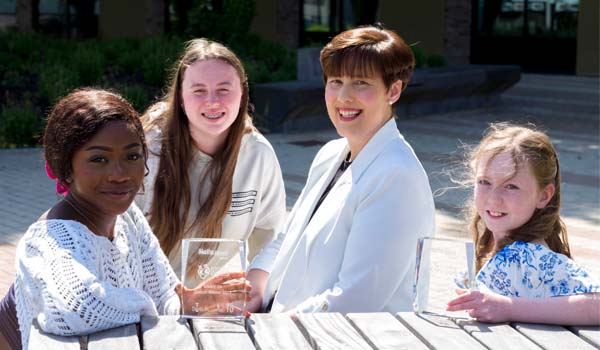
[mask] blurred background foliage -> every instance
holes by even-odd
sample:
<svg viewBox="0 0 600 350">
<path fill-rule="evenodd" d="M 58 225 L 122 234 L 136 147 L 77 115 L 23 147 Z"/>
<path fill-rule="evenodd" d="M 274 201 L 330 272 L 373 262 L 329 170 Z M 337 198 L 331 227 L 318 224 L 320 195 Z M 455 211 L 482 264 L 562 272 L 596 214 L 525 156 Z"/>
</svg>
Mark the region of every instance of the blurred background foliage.
<svg viewBox="0 0 600 350">
<path fill-rule="evenodd" d="M 245 65 L 251 85 L 263 82 L 293 80 L 296 76 L 295 52 L 275 43 L 268 41 L 249 31 L 255 8 L 254 0 L 221 0 L 217 9 L 207 0 L 184 1 L 172 0 L 171 24 L 168 33 L 164 35 L 137 39 L 129 38 L 101 39 L 96 38 L 78 39 L 66 39 L 59 34 L 41 29 L 36 33 L 22 33 L 12 29 L 0 30 L 0 148 L 7 148 L 38 145 L 46 113 L 57 100 L 76 87 L 91 86 L 106 88 L 122 93 L 141 114 L 154 101 L 162 96 L 174 64 L 186 41 L 193 38 L 204 37 L 224 43 L 240 56 Z"/>
<path fill-rule="evenodd" d="M 255 0 L 167 0 L 168 16 L 165 35 L 142 38 L 125 38 L 99 39 L 89 17 L 93 12 L 93 8 L 78 8 L 79 16 L 73 22 L 80 35 L 71 39 L 61 20 L 38 24 L 36 32 L 32 33 L 19 32 L 14 29 L 0 29 L 0 148 L 7 148 L 39 145 L 39 137 L 43 129 L 44 118 L 53 104 L 74 88 L 88 86 L 110 89 L 120 93 L 127 98 L 140 113 L 164 94 L 173 67 L 186 41 L 195 38 L 203 37 L 218 41 L 228 46 L 243 60 L 252 89 L 253 84 L 296 79 L 296 52 L 277 43 L 271 42 L 249 31 L 255 12 Z M 416 44 L 411 46 L 415 55 L 417 68 L 445 66 L 447 61 L 443 55 L 428 55 Z M 323 42 L 313 44 L 320 47 Z"/>
</svg>

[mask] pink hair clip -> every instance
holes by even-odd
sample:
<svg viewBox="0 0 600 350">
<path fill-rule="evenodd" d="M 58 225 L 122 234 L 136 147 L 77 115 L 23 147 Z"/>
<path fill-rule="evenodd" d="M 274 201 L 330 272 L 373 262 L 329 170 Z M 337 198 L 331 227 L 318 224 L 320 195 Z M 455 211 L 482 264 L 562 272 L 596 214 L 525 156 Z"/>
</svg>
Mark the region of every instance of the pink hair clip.
<svg viewBox="0 0 600 350">
<path fill-rule="evenodd" d="M 58 179 L 53 173 L 47 162 L 45 164 L 45 169 L 47 176 L 51 179 L 56 181 L 56 193 L 60 195 L 64 195 L 64 196 L 68 195 L 69 190 L 68 187 L 63 186 Z"/>
</svg>

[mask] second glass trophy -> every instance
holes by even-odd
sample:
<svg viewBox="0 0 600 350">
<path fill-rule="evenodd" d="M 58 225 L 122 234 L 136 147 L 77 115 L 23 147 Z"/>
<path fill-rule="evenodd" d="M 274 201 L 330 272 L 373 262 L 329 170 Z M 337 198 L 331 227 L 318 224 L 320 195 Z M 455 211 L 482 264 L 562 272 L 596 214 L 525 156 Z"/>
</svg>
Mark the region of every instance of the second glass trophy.
<svg viewBox="0 0 600 350">
<path fill-rule="evenodd" d="M 413 305 L 414 311 L 463 318 L 468 316 L 464 311 L 458 312 L 446 312 L 446 303 L 458 296 L 455 289 L 475 289 L 474 243 L 470 241 L 466 241 L 450 238 L 440 238 L 426 237 L 418 240 L 416 258 L 416 267 L 414 283 L 414 298 Z"/>
</svg>

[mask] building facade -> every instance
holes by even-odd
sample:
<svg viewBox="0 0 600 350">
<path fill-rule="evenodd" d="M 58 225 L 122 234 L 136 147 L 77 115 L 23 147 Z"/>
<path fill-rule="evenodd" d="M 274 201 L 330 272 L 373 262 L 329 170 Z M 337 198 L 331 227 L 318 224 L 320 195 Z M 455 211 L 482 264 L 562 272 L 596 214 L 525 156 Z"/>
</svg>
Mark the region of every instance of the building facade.
<svg viewBox="0 0 600 350">
<path fill-rule="evenodd" d="M 414 1 L 380 0 L 255 0 L 255 16 L 250 29 L 266 38 L 293 48 L 307 46 L 320 46 L 335 34 L 358 25 L 379 22 L 402 35 L 408 42 L 428 54 L 443 55 L 449 65 L 474 63 L 483 64 L 518 64 L 526 71 L 599 76 L 600 6 L 598 0 L 436 0 Z M 70 34 L 69 20 L 75 10 L 91 11 L 86 22 L 93 23 L 84 31 L 103 37 L 131 36 L 136 37 L 158 34 L 166 30 L 169 14 L 173 11 L 167 5 L 186 0 L 99 0 L 77 1 L 45 0 L 5 0 L 0 7 L 0 24 L 16 24 L 23 31 L 34 30 L 41 17 L 68 13 L 66 27 Z M 91 4 L 91 6 L 75 8 L 81 3 Z"/>
</svg>

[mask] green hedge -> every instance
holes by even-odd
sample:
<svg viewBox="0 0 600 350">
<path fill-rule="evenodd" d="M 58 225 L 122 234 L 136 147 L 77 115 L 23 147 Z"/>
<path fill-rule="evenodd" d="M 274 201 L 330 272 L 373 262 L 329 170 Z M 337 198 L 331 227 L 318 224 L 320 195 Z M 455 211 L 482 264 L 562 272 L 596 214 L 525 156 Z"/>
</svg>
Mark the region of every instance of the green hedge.
<svg viewBox="0 0 600 350">
<path fill-rule="evenodd" d="M 191 13 L 201 14 L 210 21 L 195 21 L 200 16 L 190 16 L 190 27 L 192 31 L 183 36 L 167 35 L 140 39 L 80 40 L 71 40 L 9 30 L 0 30 L 0 117 L 0 147 L 36 146 L 45 115 L 51 106 L 63 96 L 76 87 L 95 86 L 114 90 L 124 95 L 138 111 L 142 112 L 161 94 L 168 83 L 169 73 L 188 37 L 204 37 L 223 42 L 239 55 L 244 63 L 251 85 L 263 82 L 293 80 L 296 75 L 296 53 L 244 30 L 230 31 L 221 19 L 231 17 L 232 13 L 238 13 L 237 27 L 242 28 L 248 26 L 248 20 L 253 8 L 251 0 L 225 0 L 221 13 L 207 11 L 202 2 Z M 415 55 L 418 67 L 438 67 L 446 64 L 445 56 L 437 54 L 427 55 L 417 46 L 411 46 Z"/>
<path fill-rule="evenodd" d="M 94 86 L 112 89 L 119 92 L 129 99 L 138 111 L 143 112 L 155 98 L 160 96 L 166 85 L 172 67 L 187 38 L 167 35 L 140 39 L 113 39 L 107 40 L 93 39 L 76 41 L 28 33 L 20 33 L 13 30 L 0 30 L 0 92 L 0 143 L 0 147 L 15 147 L 36 145 L 45 114 L 52 105 L 73 88 L 85 86 Z M 253 34 L 244 33 L 228 38 L 226 43 L 239 55 L 246 67 L 251 84 L 265 82 L 295 79 L 295 53 L 279 45 L 268 42 Z"/>
<path fill-rule="evenodd" d="M 44 123 L 40 121 L 30 101 L 26 101 L 19 105 L 14 105 L 11 103 L 6 104 L 0 113 L 0 147 L 4 148 L 9 147 L 31 146 L 36 143 L 41 133 Z"/>
<path fill-rule="evenodd" d="M 427 54 L 416 44 L 410 45 L 410 47 L 415 57 L 415 68 L 423 68 L 427 67 L 429 68 L 442 67 L 447 65 L 446 58 L 444 55 L 435 53 L 431 54 Z"/>
</svg>

